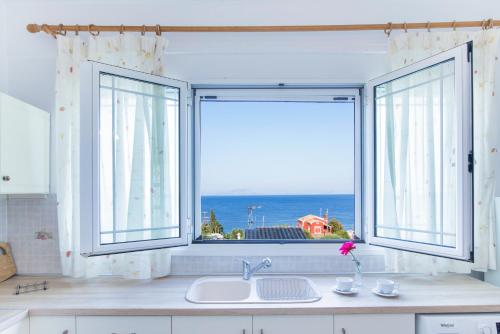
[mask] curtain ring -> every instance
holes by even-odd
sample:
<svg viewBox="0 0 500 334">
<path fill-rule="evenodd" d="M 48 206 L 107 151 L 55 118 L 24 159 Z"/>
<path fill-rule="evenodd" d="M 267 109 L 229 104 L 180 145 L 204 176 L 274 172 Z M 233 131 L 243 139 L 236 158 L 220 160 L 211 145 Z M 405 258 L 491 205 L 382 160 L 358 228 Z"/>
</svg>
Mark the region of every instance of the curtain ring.
<svg viewBox="0 0 500 334">
<path fill-rule="evenodd" d="M 63 24 L 59 24 L 59 28 L 57 32 L 56 33 L 62 36 L 66 36 L 67 31 L 62 28 L 64 27 Z"/>
<path fill-rule="evenodd" d="M 141 31 L 141 35 L 144 36 L 145 36 L 146 30 L 146 25 L 144 25 L 142 26 L 143 30 Z"/>
<path fill-rule="evenodd" d="M 75 35 L 75 36 L 79 36 L 79 32 L 80 28 L 78 24 L 76 24 Z"/>
<path fill-rule="evenodd" d="M 408 34 L 407 24 L 408 23 L 404 22 L 403 27 L 403 28 L 406 34 L 407 32 Z"/>
<path fill-rule="evenodd" d="M 57 38 L 56 33 L 55 33 L 49 28 L 47 24 L 43 24 L 42 23 L 41 30 L 55 38 Z"/>
<path fill-rule="evenodd" d="M 486 29 L 492 29 L 493 27 L 493 19 L 491 18 L 489 19 L 488 19 L 486 27 Z"/>
<path fill-rule="evenodd" d="M 384 30 L 385 35 L 386 33 L 387 38 L 389 38 L 392 31 L 392 22 L 388 22 L 387 26 Z"/>
<path fill-rule="evenodd" d="M 122 35 L 124 34 L 124 26 L 122 23 L 120 27 L 119 33 Z"/>
<path fill-rule="evenodd" d="M 162 32 L 161 31 L 161 27 L 158 23 L 156 26 L 156 34 L 157 36 L 161 36 Z"/>
<path fill-rule="evenodd" d="M 92 30 L 93 30 L 95 26 L 94 24 L 90 24 L 88 27 L 88 30 L 89 34 L 90 34 L 95 37 L 99 36 L 100 32 L 100 31 L 93 32 Z"/>
<path fill-rule="evenodd" d="M 432 22 L 428 21 L 426 27 L 427 31 L 430 32 L 431 32 L 431 23 Z"/>
<path fill-rule="evenodd" d="M 454 31 L 456 31 L 456 23 L 455 19 L 452 23 L 453 32 Z"/>
</svg>

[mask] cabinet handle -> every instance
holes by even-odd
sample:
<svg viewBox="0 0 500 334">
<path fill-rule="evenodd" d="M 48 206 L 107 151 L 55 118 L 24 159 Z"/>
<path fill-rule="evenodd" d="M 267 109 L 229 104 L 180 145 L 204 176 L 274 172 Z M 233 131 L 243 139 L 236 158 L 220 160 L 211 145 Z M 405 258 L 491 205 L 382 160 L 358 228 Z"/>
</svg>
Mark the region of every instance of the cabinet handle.
<svg viewBox="0 0 500 334">
<path fill-rule="evenodd" d="M 260 329 L 260 334 L 264 334 L 264 330 L 262 329 Z"/>
<path fill-rule="evenodd" d="M 63 334 L 67 334 L 70 332 L 67 330 L 65 330 L 61 333 Z"/>
<path fill-rule="evenodd" d="M 242 334 L 246 334 L 246 330 L 244 328 L 242 331 Z"/>
<path fill-rule="evenodd" d="M 7 182 L 10 181 L 11 177 L 10 179 L 10 176 L 4 176 L 3 175 L 2 180 Z"/>
<path fill-rule="evenodd" d="M 341 329 L 342 333 L 343 334 L 347 334 L 347 330 L 346 332 L 345 328 L 343 328 Z"/>
</svg>

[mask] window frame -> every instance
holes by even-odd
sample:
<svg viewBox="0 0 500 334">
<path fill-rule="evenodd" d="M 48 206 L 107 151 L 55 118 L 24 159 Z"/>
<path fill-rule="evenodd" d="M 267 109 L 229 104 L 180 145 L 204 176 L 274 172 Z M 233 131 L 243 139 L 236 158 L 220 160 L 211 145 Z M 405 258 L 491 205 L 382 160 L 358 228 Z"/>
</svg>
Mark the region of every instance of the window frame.
<svg viewBox="0 0 500 334">
<path fill-rule="evenodd" d="M 370 81 L 366 84 L 367 106 L 364 116 L 365 154 L 365 164 L 373 169 L 365 175 L 365 200 L 364 198 L 367 235 L 367 242 L 372 245 L 466 261 L 473 262 L 473 169 L 469 161 L 473 154 L 473 132 L 472 79 L 472 41 L 389 73 Z M 462 209 L 457 212 L 457 217 L 462 217 L 457 223 L 455 247 L 442 246 L 412 241 L 376 236 L 376 190 L 376 127 L 375 90 L 377 86 L 447 61 L 455 59 L 455 100 L 457 111 L 458 136 L 457 156 L 463 156 L 457 166 L 461 177 L 459 181 L 459 192 Z"/>
<path fill-rule="evenodd" d="M 362 173 L 363 164 L 362 157 L 362 100 L 363 86 L 356 87 L 304 86 L 244 86 L 226 85 L 222 86 L 200 85 L 192 85 L 193 107 L 193 116 L 192 123 L 189 127 L 193 133 L 189 136 L 193 138 L 192 153 L 194 164 L 193 185 L 194 189 L 193 198 L 193 214 L 192 239 L 191 243 L 196 244 L 298 244 L 302 243 L 315 244 L 327 243 L 332 244 L 345 242 L 345 239 L 301 240 L 287 240 L 279 239 L 257 240 L 201 240 L 196 238 L 201 235 L 201 191 L 200 187 L 201 169 L 201 101 L 206 100 L 216 100 L 220 98 L 225 101 L 279 101 L 314 102 L 331 102 L 333 97 L 354 97 L 354 149 L 354 163 L 355 173 L 354 177 L 355 213 L 355 222 L 354 229 L 359 238 L 355 242 L 364 242 L 365 232 L 362 221 L 363 178 Z M 208 99 L 203 98 L 208 96 Z"/>
<path fill-rule="evenodd" d="M 81 108 L 80 117 L 80 234 L 80 253 L 84 256 L 94 256 L 173 247 L 188 245 L 189 225 L 190 216 L 189 211 L 189 191 L 188 186 L 190 165 L 188 151 L 187 125 L 189 116 L 187 103 L 189 86 L 187 82 L 123 68 L 92 61 L 86 61 L 81 64 L 80 104 Z M 100 243 L 100 180 L 99 169 L 100 91 L 100 77 L 101 73 L 175 88 L 179 89 L 179 142 L 178 147 L 179 155 L 179 215 L 178 219 L 179 231 L 179 237 L 104 244 Z"/>
</svg>

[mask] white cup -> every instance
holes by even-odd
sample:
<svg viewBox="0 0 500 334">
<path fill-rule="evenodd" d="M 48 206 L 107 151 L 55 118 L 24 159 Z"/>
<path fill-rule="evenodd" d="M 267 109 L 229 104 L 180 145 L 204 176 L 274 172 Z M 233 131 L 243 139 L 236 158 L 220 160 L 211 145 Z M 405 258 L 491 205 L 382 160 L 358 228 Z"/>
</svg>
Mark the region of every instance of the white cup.
<svg viewBox="0 0 500 334">
<path fill-rule="evenodd" d="M 393 280 L 385 279 L 378 279 L 376 288 L 377 290 L 378 291 L 383 294 L 389 294 L 393 293 L 396 288 L 397 290 L 397 285 Z"/>
<path fill-rule="evenodd" d="M 352 290 L 353 284 L 353 279 L 349 277 L 337 277 L 336 280 L 337 286 L 337 290 L 344 292 L 348 292 Z"/>
</svg>

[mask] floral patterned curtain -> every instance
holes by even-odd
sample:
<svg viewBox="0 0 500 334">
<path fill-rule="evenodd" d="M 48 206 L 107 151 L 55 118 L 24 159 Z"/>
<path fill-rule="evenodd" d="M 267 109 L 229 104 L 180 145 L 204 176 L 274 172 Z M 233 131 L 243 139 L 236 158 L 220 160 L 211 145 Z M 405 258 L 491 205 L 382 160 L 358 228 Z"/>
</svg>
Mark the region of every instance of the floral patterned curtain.
<svg viewBox="0 0 500 334">
<path fill-rule="evenodd" d="M 121 34 L 109 37 L 91 36 L 86 41 L 77 36 L 72 37 L 58 36 L 58 49 L 56 83 L 56 109 L 55 124 L 56 160 L 59 237 L 63 274 L 76 277 L 106 275 L 117 275 L 133 278 L 150 278 L 168 275 L 170 271 L 170 254 L 168 250 L 160 250 L 86 258 L 80 256 L 80 213 L 79 208 L 80 200 L 79 191 L 80 175 L 79 171 L 80 145 L 80 61 L 92 60 L 158 75 L 164 74 L 162 60 L 167 42 L 160 36 L 151 37 L 128 34 Z"/>
</svg>

